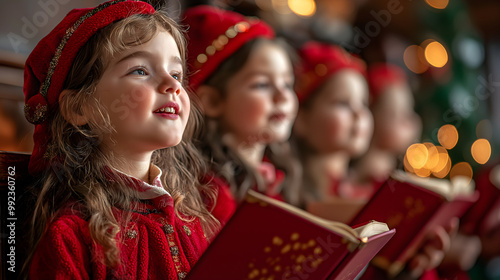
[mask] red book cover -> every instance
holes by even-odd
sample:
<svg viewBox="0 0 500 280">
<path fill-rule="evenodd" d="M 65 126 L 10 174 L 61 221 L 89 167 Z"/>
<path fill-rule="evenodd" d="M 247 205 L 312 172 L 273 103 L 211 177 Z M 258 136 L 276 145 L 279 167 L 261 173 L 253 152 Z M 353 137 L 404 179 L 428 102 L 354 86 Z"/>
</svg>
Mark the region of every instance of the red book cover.
<svg viewBox="0 0 500 280">
<path fill-rule="evenodd" d="M 465 214 L 461 222 L 461 228 L 468 234 L 472 234 L 483 235 L 491 232 L 500 226 L 500 165 L 497 161 L 493 166 L 490 166 L 478 174 L 476 178 L 476 188 L 480 195 L 479 199 L 475 205 Z"/>
<path fill-rule="evenodd" d="M 443 179 L 434 179 L 414 178 L 407 174 L 397 173 L 386 181 L 350 224 L 356 224 L 370 220 L 385 222 L 392 229 L 396 229 L 397 233 L 387 245 L 383 247 L 373 261 L 376 266 L 386 269 L 391 276 L 397 275 L 404 267 L 407 261 L 418 249 L 421 243 L 431 229 L 436 226 L 446 226 L 452 217 L 460 217 L 478 200 L 478 192 L 471 192 L 467 195 L 452 196 L 438 193 L 429 189 L 429 184 L 450 182 Z"/>
<path fill-rule="evenodd" d="M 394 235 L 395 231 L 390 229 L 383 223 L 371 222 L 354 230 L 345 224 L 323 220 L 290 205 L 262 195 L 250 190 L 247 196 L 235 213 L 188 275 L 189 280 L 201 279 L 206 280 L 215 279 L 219 280 L 250 279 L 313 279 L 317 280 L 326 279 L 354 279 L 386 242 Z"/>
</svg>

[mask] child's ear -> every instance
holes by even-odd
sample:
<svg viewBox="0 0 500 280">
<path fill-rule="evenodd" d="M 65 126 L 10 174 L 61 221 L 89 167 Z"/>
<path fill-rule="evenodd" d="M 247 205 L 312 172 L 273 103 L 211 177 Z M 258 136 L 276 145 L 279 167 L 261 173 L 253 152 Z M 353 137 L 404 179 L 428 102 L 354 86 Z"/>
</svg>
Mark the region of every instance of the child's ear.
<svg viewBox="0 0 500 280">
<path fill-rule="evenodd" d="M 88 123 L 88 119 L 87 117 L 83 115 L 83 108 L 80 108 L 80 110 L 77 110 L 72 104 L 68 104 L 72 100 L 67 96 L 66 95 L 74 93 L 74 91 L 65 89 L 67 90 L 62 91 L 59 97 L 59 106 L 61 113 L 66 120 L 67 121 L 72 124 L 76 126 L 80 126 L 84 125 Z"/>
<path fill-rule="evenodd" d="M 196 91 L 201 103 L 203 112 L 207 116 L 212 118 L 216 118 L 220 116 L 224 110 L 224 101 L 219 90 L 211 86 L 201 85 Z"/>
</svg>

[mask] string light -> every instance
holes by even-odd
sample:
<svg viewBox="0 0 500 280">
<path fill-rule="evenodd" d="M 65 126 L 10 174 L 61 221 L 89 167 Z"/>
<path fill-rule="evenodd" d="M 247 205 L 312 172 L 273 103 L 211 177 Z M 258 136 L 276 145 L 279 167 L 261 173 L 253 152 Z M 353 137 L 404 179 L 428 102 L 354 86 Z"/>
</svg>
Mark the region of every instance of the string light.
<svg viewBox="0 0 500 280">
<path fill-rule="evenodd" d="M 412 45 L 408 47 L 407 47 L 404 53 L 403 57 L 405 64 L 406 65 L 408 69 L 417 74 L 421 74 L 427 70 L 429 66 L 425 58 L 425 53 L 423 48 L 417 45 Z"/>
<path fill-rule="evenodd" d="M 471 181 L 473 174 L 473 172 L 471 167 L 469 163 L 465 162 L 459 162 L 453 166 L 450 172 L 450 179 L 452 179 L 457 176 L 461 176 L 469 178 Z"/>
<path fill-rule="evenodd" d="M 426 3 L 430 6 L 437 9 L 444 9 L 448 6 L 449 2 L 449 0 L 426 0 Z"/>
<path fill-rule="evenodd" d="M 453 148 L 454 148 L 457 143 L 459 138 L 458 136 L 458 132 L 455 126 L 448 124 L 447 125 L 443 125 L 438 131 L 437 137 L 440 144 L 445 148 L 449 150 Z"/>
<path fill-rule="evenodd" d="M 407 149 L 406 154 L 409 163 L 413 169 L 419 169 L 423 168 L 428 158 L 428 151 L 427 147 L 423 144 L 417 143 L 418 144 L 413 144 Z"/>
<path fill-rule="evenodd" d="M 316 4 L 314 0 L 288 0 L 288 5 L 291 10 L 296 14 L 300 16 L 309 17 L 315 14 L 316 10 Z"/>
<path fill-rule="evenodd" d="M 428 43 L 425 47 L 424 53 L 426 61 L 431 65 L 435 67 L 441 68 L 441 67 L 445 66 L 448 61 L 448 54 L 444 46 L 440 43 L 436 41 L 431 41 L 433 42 Z"/>
<path fill-rule="evenodd" d="M 471 153 L 475 161 L 480 164 L 485 164 L 489 159 L 491 155 L 491 146 L 488 140 L 486 139 L 477 139 L 473 144 L 471 148 Z"/>
</svg>

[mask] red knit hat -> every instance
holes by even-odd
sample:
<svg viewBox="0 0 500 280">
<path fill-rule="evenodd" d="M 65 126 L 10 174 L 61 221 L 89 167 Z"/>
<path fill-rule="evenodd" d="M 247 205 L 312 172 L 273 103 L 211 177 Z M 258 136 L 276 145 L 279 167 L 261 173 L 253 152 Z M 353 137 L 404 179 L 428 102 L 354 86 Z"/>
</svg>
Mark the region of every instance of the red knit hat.
<svg viewBox="0 0 500 280">
<path fill-rule="evenodd" d="M 208 78 L 222 62 L 234 53 L 243 45 L 247 42 L 258 37 L 270 38 L 274 38 L 274 31 L 266 24 L 262 21 L 256 18 L 249 18 L 235 12 L 224 10 L 211 6 L 202 5 L 188 9 L 185 14 L 183 24 L 188 25 L 188 68 L 192 73 L 189 84 L 193 91 Z"/>
<path fill-rule="evenodd" d="M 384 90 L 388 85 L 393 84 L 408 83 L 406 74 L 403 69 L 396 65 L 391 64 L 387 63 L 378 63 L 369 67 L 367 77 L 370 89 L 371 100 L 372 104 L 382 94 Z"/>
<path fill-rule="evenodd" d="M 296 85 L 295 89 L 299 102 L 302 103 L 325 82 L 330 76 L 343 69 L 349 68 L 357 71 L 364 75 L 366 74 L 366 64 L 361 60 L 351 55 L 339 46 L 312 41 L 305 44 L 299 51 L 301 58 L 301 62 L 296 72 Z"/>
<path fill-rule="evenodd" d="M 58 107 L 58 100 L 68 73 L 77 53 L 87 40 L 99 30 L 118 20 L 125 18 L 133 14 L 151 14 L 155 12 L 152 6 L 144 2 L 129 0 L 117 0 L 104 3 L 94 8 L 76 9 L 69 12 L 55 28 L 37 44 L 26 61 L 24 74 L 25 114 L 28 121 L 35 124 L 34 139 L 34 147 L 29 166 L 30 173 L 38 173 L 48 167 L 48 155 L 46 155 L 47 146 L 51 140 L 48 118 Z"/>
</svg>

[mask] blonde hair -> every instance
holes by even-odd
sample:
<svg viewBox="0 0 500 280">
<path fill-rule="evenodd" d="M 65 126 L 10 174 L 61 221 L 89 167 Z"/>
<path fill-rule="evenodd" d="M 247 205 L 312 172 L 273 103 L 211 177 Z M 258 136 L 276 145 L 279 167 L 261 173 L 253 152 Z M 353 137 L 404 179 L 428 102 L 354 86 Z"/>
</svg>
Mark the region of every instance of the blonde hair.
<svg viewBox="0 0 500 280">
<path fill-rule="evenodd" d="M 32 223 L 32 248 L 35 248 L 48 225 L 58 214 L 59 209 L 71 202 L 88 222 L 91 236 L 103 249 L 103 255 L 98 257 L 108 266 L 117 266 L 120 262 L 120 254 L 117 242 L 117 235 L 130 217 L 128 213 L 119 223 L 112 212 L 112 207 L 118 206 L 124 209 L 130 209 L 132 200 L 136 193 L 130 188 L 123 188 L 124 181 L 109 180 L 103 171 L 116 165 L 116 159 L 100 146 L 101 139 L 114 130 L 107 114 L 93 94 L 98 83 L 111 58 L 118 53 L 131 47 L 143 44 L 149 41 L 161 31 L 167 31 L 174 38 L 184 62 L 186 44 L 183 33 L 175 22 L 161 10 L 151 15 L 133 15 L 109 25 L 98 32 L 79 51 L 63 87 L 72 91 L 61 97 L 59 110 L 49 120 L 52 139 L 48 152 L 51 164 L 39 180 L 38 196 Z M 173 198 L 175 211 L 178 217 L 184 220 L 199 218 L 208 239 L 213 236 L 218 227 L 218 223 L 205 207 L 202 199 L 215 200 L 215 194 L 199 181 L 206 171 L 206 164 L 191 142 L 191 138 L 201 124 L 201 114 L 195 101 L 191 97 L 192 101 L 189 120 L 181 142 L 177 146 L 155 151 L 151 161 L 163 170 L 162 183 Z M 72 125 L 63 116 L 61 111 L 73 112 L 86 115 L 89 107 L 98 113 L 83 126 Z"/>
</svg>

